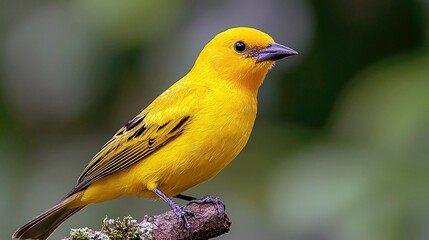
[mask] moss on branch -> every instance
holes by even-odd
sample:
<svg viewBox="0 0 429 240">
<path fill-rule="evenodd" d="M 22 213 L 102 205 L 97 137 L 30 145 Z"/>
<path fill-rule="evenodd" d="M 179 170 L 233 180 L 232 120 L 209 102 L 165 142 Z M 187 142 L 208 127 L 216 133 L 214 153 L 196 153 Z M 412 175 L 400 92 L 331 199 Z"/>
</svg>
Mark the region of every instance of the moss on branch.
<svg viewBox="0 0 429 240">
<path fill-rule="evenodd" d="M 225 213 L 218 214 L 217 207 L 214 203 L 190 203 L 186 208 L 192 211 L 195 215 L 186 217 L 191 224 L 191 229 L 187 230 L 179 225 L 176 215 L 171 211 L 159 215 L 151 216 L 145 216 L 141 223 L 129 216 L 122 219 L 104 219 L 101 230 L 97 231 L 88 228 L 72 229 L 68 238 L 62 240 L 140 240 L 148 240 L 183 239 L 191 239 L 193 240 L 214 238 L 228 232 L 231 224 L 228 217 Z"/>
</svg>

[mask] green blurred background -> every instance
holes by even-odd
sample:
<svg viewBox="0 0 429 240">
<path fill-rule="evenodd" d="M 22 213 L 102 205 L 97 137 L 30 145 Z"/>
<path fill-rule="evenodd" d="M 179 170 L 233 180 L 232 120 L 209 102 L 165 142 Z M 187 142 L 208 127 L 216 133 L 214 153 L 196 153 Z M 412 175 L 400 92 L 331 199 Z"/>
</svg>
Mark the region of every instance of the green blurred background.
<svg viewBox="0 0 429 240">
<path fill-rule="evenodd" d="M 130 0 L 126 1 L 79 0 L 71 1 L 0 1 L 0 215 L 0 239 L 8 239 L 15 229 L 56 202 L 72 187 L 84 166 L 111 135 L 165 89 L 187 72 L 204 44 L 220 31 L 236 26 L 252 26 L 268 32 L 279 42 L 297 50 L 301 54 L 279 62 L 267 78 L 259 94 L 259 114 L 253 134 L 243 154 L 214 179 L 185 193 L 197 196 L 209 194 L 220 196 L 233 223 L 231 232 L 218 239 L 369 240 L 429 239 L 429 31 L 429 0 L 351 0 L 347 1 L 289 0 L 182 1 Z M 52 240 L 68 235 L 70 227 L 88 226 L 97 229 L 105 216 L 120 217 L 130 214 L 136 218 L 167 211 L 165 203 L 129 197 L 90 206 L 67 221 L 54 233 Z"/>
</svg>

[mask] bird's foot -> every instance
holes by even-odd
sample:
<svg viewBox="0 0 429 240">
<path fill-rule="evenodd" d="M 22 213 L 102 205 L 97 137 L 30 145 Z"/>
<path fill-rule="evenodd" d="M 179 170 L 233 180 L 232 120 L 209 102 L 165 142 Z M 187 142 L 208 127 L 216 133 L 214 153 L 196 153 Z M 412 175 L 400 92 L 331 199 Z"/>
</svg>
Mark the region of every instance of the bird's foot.
<svg viewBox="0 0 429 240">
<path fill-rule="evenodd" d="M 194 216 L 194 213 L 190 210 L 185 209 L 185 207 L 179 205 L 172 200 L 168 197 L 161 191 L 157 188 L 154 188 L 152 191 L 162 199 L 169 205 L 171 209 L 178 218 L 179 225 L 181 228 L 184 224 L 187 230 L 191 229 L 191 225 L 187 219 L 187 215 Z"/>
<path fill-rule="evenodd" d="M 218 215 L 219 216 L 220 216 L 224 213 L 225 209 L 225 205 L 220 199 L 220 198 L 214 196 L 208 195 L 204 197 L 198 199 L 192 200 L 188 203 L 188 205 L 192 203 L 199 203 L 197 204 L 205 203 L 211 203 L 215 204 L 217 209 Z"/>
<path fill-rule="evenodd" d="M 190 210 L 187 209 L 183 206 L 181 206 L 177 204 L 173 205 L 172 204 L 171 208 L 174 213 L 178 218 L 179 226 L 185 226 L 187 230 L 191 228 L 191 224 L 189 222 L 187 218 L 187 215 L 194 216 L 194 213 Z"/>
</svg>

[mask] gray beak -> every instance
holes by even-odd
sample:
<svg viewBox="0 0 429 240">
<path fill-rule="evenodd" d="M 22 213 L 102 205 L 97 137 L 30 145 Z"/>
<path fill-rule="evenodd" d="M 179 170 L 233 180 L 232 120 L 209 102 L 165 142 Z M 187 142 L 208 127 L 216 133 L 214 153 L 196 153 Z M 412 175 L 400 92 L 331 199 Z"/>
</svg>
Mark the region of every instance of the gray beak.
<svg viewBox="0 0 429 240">
<path fill-rule="evenodd" d="M 272 61 L 278 60 L 289 56 L 299 54 L 296 51 L 288 47 L 278 44 L 274 42 L 271 42 L 268 47 L 262 49 L 257 52 L 256 53 L 257 58 L 256 63 L 267 61 L 271 60 Z"/>
</svg>

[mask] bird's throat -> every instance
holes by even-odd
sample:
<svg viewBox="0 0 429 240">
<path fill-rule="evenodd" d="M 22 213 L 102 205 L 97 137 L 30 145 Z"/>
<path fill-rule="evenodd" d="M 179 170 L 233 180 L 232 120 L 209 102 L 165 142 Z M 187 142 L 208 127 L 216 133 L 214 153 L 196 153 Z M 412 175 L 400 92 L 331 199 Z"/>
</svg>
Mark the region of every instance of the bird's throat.
<svg viewBox="0 0 429 240">
<path fill-rule="evenodd" d="M 264 80 L 268 72 L 268 69 L 265 70 L 261 69 L 262 70 L 241 75 L 242 76 L 237 76 L 237 79 L 234 79 L 242 88 L 247 90 L 251 92 L 256 95 L 257 95 L 258 91 Z"/>
</svg>

